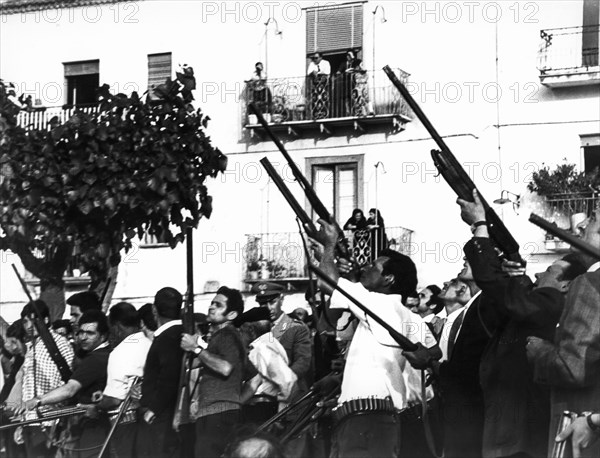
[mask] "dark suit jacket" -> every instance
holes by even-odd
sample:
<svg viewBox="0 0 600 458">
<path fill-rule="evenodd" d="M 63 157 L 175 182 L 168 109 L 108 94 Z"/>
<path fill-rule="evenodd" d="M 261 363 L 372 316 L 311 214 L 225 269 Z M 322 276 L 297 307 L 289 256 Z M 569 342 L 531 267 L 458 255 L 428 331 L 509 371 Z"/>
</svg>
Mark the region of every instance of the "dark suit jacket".
<svg viewBox="0 0 600 458">
<path fill-rule="evenodd" d="M 439 383 L 442 392 L 445 432 L 444 448 L 446 458 L 480 458 L 481 454 L 484 415 L 483 398 L 479 380 L 479 367 L 482 354 L 491 336 L 498 324 L 498 316 L 487 296 L 483 293 L 471 305 L 464 315 L 462 326 L 456 339 L 450 359 L 440 364 Z M 473 239 L 465 245 L 464 250 L 474 272 L 482 261 L 474 252 L 482 250 L 481 239 Z"/>
<path fill-rule="evenodd" d="M 558 290 L 551 288 L 532 289 L 533 285 L 528 277 L 509 278 L 502 273 L 500 262 L 488 240 L 480 239 L 481 250 L 473 250 L 475 267 L 473 271 L 476 282 L 483 292 L 492 302 L 498 314 L 498 326 L 486 348 L 481 361 L 480 376 L 485 408 L 485 417 L 483 439 L 483 458 L 502 457 L 522 453 L 537 457 L 545 456 L 547 447 L 547 426 L 550 420 L 550 397 L 548 389 L 534 383 L 532 370 L 528 363 L 525 349 L 527 336 L 535 336 L 545 339 L 553 339 L 555 329 L 564 305 L 564 295 Z"/>
<path fill-rule="evenodd" d="M 181 325 L 174 325 L 163 332 L 155 338 L 149 350 L 146 361 L 142 386 L 142 397 L 140 402 L 141 406 L 149 409 L 156 415 L 157 419 L 172 418 L 176 406 L 180 371 L 183 353 L 180 347 L 181 337 L 183 330 Z"/>
<path fill-rule="evenodd" d="M 554 437 L 561 412 L 567 410 L 576 412 L 600 410 L 600 271 L 582 275 L 573 281 L 570 287 L 555 336 L 554 343 L 546 341 L 534 362 L 535 380 L 550 386 L 552 396 L 550 433 L 549 444 Z M 585 450 L 582 456 L 597 457 L 600 453 L 600 442 Z"/>
</svg>

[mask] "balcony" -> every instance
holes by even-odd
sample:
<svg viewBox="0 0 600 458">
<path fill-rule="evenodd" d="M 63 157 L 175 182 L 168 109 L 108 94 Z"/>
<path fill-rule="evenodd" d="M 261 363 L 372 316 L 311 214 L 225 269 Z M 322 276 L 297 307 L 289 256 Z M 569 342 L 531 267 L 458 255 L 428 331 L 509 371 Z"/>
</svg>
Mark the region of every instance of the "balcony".
<svg viewBox="0 0 600 458">
<path fill-rule="evenodd" d="M 600 84 L 600 74 L 598 40 L 600 29 L 598 25 L 580 27 L 571 27 L 541 30 L 540 35 L 543 40 L 538 54 L 540 77 L 540 83 L 553 88 L 558 87 L 565 87 Z"/>
<path fill-rule="evenodd" d="M 253 283 L 265 280 L 290 285 L 300 286 L 308 281 L 308 271 L 301 236 L 295 232 L 278 233 L 246 234 L 247 242 L 245 246 L 244 258 L 246 262 L 243 268 L 243 278 L 246 283 Z M 350 245 L 350 251 L 360 265 L 365 265 L 373 261 L 375 241 L 373 231 L 344 231 Z M 411 252 L 412 230 L 398 226 L 385 228 L 390 248 L 407 255 Z"/>
<path fill-rule="evenodd" d="M 66 108 L 62 107 L 34 107 L 28 110 L 23 110 L 19 112 L 17 119 L 18 125 L 28 130 L 49 130 L 51 126 L 50 121 L 56 117 L 59 124 L 63 124 L 77 111 L 81 111 L 87 114 L 94 114 L 98 109 L 97 104 L 87 106 L 79 106 Z"/>
<path fill-rule="evenodd" d="M 403 130 L 405 123 L 410 121 L 408 106 L 397 90 L 382 71 L 366 71 L 354 73 L 333 75 L 320 75 L 315 78 L 306 76 L 257 80 L 246 83 L 242 99 L 242 124 L 252 139 L 262 140 L 263 128 L 258 123 L 255 115 L 249 114 L 247 108 L 248 103 L 253 102 L 262 112 L 273 131 L 286 134 L 293 138 L 308 134 L 313 136 L 315 132 L 325 135 L 333 135 L 338 131 L 353 131 L 359 134 L 364 133 L 371 129 L 383 128 L 394 133 Z M 409 74 L 399 69 L 394 69 L 401 81 L 407 82 Z"/>
</svg>

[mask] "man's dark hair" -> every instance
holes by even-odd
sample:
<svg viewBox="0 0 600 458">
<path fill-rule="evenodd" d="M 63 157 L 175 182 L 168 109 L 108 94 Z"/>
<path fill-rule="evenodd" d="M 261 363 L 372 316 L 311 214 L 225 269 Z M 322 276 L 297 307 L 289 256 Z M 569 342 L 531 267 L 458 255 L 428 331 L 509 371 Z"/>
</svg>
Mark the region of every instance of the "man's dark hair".
<svg viewBox="0 0 600 458">
<path fill-rule="evenodd" d="M 98 296 L 95 292 L 91 291 L 82 291 L 84 292 L 77 293 L 69 297 L 66 301 L 68 305 L 76 306 L 80 308 L 81 312 L 83 313 L 89 310 L 102 310 L 102 305 Z"/>
<path fill-rule="evenodd" d="M 244 310 L 244 302 L 241 294 L 239 290 L 223 286 L 218 289 L 217 294 L 224 295 L 227 299 L 227 313 L 233 312 L 237 312 L 238 316 L 242 314 Z"/>
<path fill-rule="evenodd" d="M 413 261 L 407 256 L 390 249 L 383 249 L 379 256 L 388 258 L 383 267 L 382 275 L 394 274 L 394 282 L 391 286 L 391 293 L 402 295 L 403 300 L 415 291 L 417 284 L 417 276 L 416 267 Z"/>
<path fill-rule="evenodd" d="M 181 294 L 175 289 L 171 287 L 165 287 L 157 292 L 154 299 L 154 305 L 159 316 L 169 319 L 176 319 L 180 318 L 183 299 Z"/>
<path fill-rule="evenodd" d="M 57 330 L 61 328 L 65 328 L 66 330 L 67 335 L 72 333 L 73 331 L 72 326 L 70 320 L 66 319 L 61 319 L 59 320 L 55 320 L 52 324 L 52 329 L 56 331 Z"/>
<path fill-rule="evenodd" d="M 137 311 L 133 305 L 127 302 L 119 302 L 110 308 L 108 317 L 110 325 L 114 326 L 118 323 L 125 327 L 132 328 L 139 328 L 140 324 L 140 319 Z"/>
<path fill-rule="evenodd" d="M 566 255 L 560 260 L 570 263 L 568 264 L 570 265 L 566 268 L 561 276 L 560 280 L 565 281 L 570 281 L 581 275 L 587 271 L 587 267 L 585 259 L 581 254 L 577 253 L 570 253 Z"/>
<path fill-rule="evenodd" d="M 89 310 L 83 313 L 79 321 L 79 328 L 81 329 L 82 325 L 92 323 L 97 323 L 97 330 L 100 334 L 104 335 L 108 334 L 109 330 L 108 324 L 108 320 L 105 314 L 98 310 Z"/>
<path fill-rule="evenodd" d="M 149 330 L 154 331 L 158 328 L 152 309 L 153 305 L 151 303 L 147 303 L 142 306 L 138 311 L 138 315 L 142 322 Z"/>
<path fill-rule="evenodd" d="M 424 289 L 429 289 L 432 293 L 432 295 L 427 303 L 427 306 L 436 305 L 432 310 L 434 314 L 440 313 L 444 308 L 444 302 L 438 297 L 441 292 L 441 290 L 437 285 L 433 284 L 428 286 Z"/>
<path fill-rule="evenodd" d="M 36 308 L 40 314 L 42 319 L 50 317 L 50 313 L 47 304 L 43 301 L 38 299 L 30 302 L 25 305 L 21 312 L 21 318 L 28 317 L 32 315 L 37 317 Z M 34 305 L 36 306 L 34 309 Z"/>
<path fill-rule="evenodd" d="M 23 321 L 20 319 L 12 323 L 6 330 L 6 338 L 15 338 L 20 341 L 24 343 L 26 335 L 23 325 Z"/>
</svg>

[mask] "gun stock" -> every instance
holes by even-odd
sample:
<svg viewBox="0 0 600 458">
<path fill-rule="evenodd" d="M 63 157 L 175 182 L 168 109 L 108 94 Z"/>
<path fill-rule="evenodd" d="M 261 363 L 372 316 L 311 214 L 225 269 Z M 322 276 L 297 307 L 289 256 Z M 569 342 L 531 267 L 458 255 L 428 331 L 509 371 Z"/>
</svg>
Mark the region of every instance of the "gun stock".
<svg viewBox="0 0 600 458">
<path fill-rule="evenodd" d="M 12 267 L 24 291 L 25 292 L 34 311 L 34 317 L 33 322 L 39 336 L 47 350 L 51 358 L 57 367 L 63 381 L 65 383 L 71 378 L 72 372 L 68 364 L 63 356 L 60 352 L 55 341 L 44 322 L 40 312 L 28 289 L 26 284 L 13 263 Z"/>
<path fill-rule="evenodd" d="M 284 157 L 290 168 L 297 182 L 298 182 L 311 206 L 320 218 L 335 226 L 340 234 L 343 234 L 341 228 L 337 222 L 329 212 L 317 195 L 312 186 L 293 160 L 281 142 L 273 132 L 260 112 L 252 102 L 247 106 L 251 112 L 257 116 L 257 119 L 269 137 L 275 144 Z M 350 254 L 347 240 L 342 236 L 337 246 L 339 256 L 348 259 L 350 258 Z"/>
<path fill-rule="evenodd" d="M 590 244 L 567 231 L 558 227 L 555 223 L 552 223 L 533 213 L 530 214 L 529 221 L 553 235 L 568 243 L 582 252 L 600 261 L 600 249 L 596 248 Z"/>
<path fill-rule="evenodd" d="M 438 146 L 439 150 L 432 150 L 431 154 L 436 168 L 459 197 L 465 201 L 473 202 L 472 191 L 477 188 L 474 183 L 445 143 L 409 92 L 390 67 L 386 65 L 383 70 L 429 133 Z M 485 209 L 490 237 L 507 258 L 525 265 L 524 261 L 519 254 L 519 245 L 496 213 L 487 202 L 480 192 L 480 199 Z"/>
</svg>

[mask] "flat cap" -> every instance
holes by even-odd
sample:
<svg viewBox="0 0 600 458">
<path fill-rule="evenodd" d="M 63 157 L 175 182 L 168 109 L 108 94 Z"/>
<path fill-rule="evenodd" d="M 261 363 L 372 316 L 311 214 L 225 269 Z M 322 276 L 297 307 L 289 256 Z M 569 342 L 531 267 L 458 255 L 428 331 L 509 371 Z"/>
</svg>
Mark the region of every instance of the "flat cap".
<svg viewBox="0 0 600 458">
<path fill-rule="evenodd" d="M 267 282 L 258 282 L 251 288 L 251 293 L 256 294 L 256 300 L 259 304 L 270 301 L 278 296 L 284 292 L 285 288 L 279 284 Z"/>
</svg>

